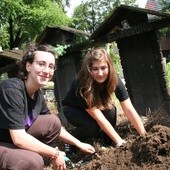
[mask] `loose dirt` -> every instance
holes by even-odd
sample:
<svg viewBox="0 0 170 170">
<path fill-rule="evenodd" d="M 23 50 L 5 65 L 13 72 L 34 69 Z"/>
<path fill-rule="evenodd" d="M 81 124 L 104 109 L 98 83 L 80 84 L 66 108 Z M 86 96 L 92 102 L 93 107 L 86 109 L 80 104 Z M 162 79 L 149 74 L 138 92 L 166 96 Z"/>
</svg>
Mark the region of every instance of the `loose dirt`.
<svg viewBox="0 0 170 170">
<path fill-rule="evenodd" d="M 148 133 L 144 136 L 139 136 L 132 126 L 128 122 L 126 118 L 120 114 L 118 118 L 119 119 L 118 124 L 116 130 L 122 138 L 126 140 L 126 144 L 122 146 L 117 148 L 113 146 L 104 146 L 101 141 L 94 141 L 90 143 L 96 148 L 96 154 L 89 156 L 85 156 L 83 153 L 79 152 L 70 159 L 75 163 L 81 160 L 80 164 L 78 164 L 72 169 L 77 170 L 170 170 L 170 115 L 165 114 L 156 112 L 148 115 L 146 117 L 142 117 L 145 126 Z M 45 168 L 46 170 L 51 169 L 49 164 L 49 166 Z"/>
</svg>

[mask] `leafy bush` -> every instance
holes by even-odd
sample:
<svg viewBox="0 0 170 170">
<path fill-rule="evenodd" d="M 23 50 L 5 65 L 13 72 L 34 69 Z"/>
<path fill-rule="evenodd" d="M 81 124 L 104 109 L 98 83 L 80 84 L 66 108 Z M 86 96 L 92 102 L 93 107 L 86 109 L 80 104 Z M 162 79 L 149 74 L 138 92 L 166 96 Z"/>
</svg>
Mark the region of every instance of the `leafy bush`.
<svg viewBox="0 0 170 170">
<path fill-rule="evenodd" d="M 170 63 L 169 61 L 166 65 L 166 73 L 168 81 L 168 87 L 170 87 Z"/>
</svg>

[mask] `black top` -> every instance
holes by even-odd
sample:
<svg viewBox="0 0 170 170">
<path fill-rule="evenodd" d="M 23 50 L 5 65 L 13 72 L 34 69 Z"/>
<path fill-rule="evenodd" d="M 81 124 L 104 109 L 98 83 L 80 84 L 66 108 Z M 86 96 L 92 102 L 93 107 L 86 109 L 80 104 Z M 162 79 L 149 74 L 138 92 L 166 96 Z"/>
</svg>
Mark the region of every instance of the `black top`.
<svg viewBox="0 0 170 170">
<path fill-rule="evenodd" d="M 77 80 L 74 80 L 69 91 L 66 96 L 62 102 L 62 105 L 65 106 L 69 106 L 82 109 L 86 109 L 88 108 L 87 105 L 86 101 L 79 95 L 77 97 L 76 92 L 76 90 L 78 86 L 78 84 Z M 128 93 L 122 81 L 121 80 L 120 78 L 118 81 L 118 84 L 116 88 L 115 93 L 116 96 L 120 102 L 124 101 L 129 98 Z"/>
<path fill-rule="evenodd" d="M 49 109 L 47 107 L 42 93 L 39 89 L 35 94 L 35 95 L 34 99 L 30 98 L 26 90 L 25 85 L 23 81 L 17 78 L 11 78 L 0 83 L 0 141 L 6 141 L 10 140 L 11 141 L 8 128 L 9 129 L 25 129 L 29 127 L 38 116 L 40 114 L 44 114 L 49 113 Z"/>
</svg>

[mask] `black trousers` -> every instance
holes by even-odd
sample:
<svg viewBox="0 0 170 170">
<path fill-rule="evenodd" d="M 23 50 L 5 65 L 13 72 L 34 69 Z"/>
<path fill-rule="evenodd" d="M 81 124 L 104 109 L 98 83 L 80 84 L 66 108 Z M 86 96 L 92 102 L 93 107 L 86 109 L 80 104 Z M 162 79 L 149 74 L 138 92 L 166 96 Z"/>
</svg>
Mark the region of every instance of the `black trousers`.
<svg viewBox="0 0 170 170">
<path fill-rule="evenodd" d="M 84 141 L 85 140 L 91 138 L 97 138 L 102 136 L 107 144 L 109 144 L 112 142 L 110 138 L 103 132 L 97 122 L 84 110 L 79 109 L 68 106 L 70 107 L 64 107 L 63 111 L 66 118 L 69 122 L 71 124 L 75 127 L 71 132 L 71 134 L 80 140 Z M 103 110 L 102 113 L 111 124 L 114 128 L 116 124 L 116 112 L 117 112 L 115 107 L 112 108 L 114 109 L 108 110 Z"/>
</svg>

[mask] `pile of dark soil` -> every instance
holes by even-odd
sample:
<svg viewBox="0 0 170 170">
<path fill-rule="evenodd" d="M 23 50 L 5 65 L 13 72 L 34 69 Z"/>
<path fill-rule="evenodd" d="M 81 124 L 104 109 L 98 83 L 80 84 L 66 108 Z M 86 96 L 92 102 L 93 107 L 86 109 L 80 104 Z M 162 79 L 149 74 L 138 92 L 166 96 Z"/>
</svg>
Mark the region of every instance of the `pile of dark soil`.
<svg viewBox="0 0 170 170">
<path fill-rule="evenodd" d="M 116 129 L 120 136 L 128 142 L 122 146 L 117 148 L 113 146 L 108 146 L 110 147 L 103 146 L 101 141 L 97 141 L 92 143 L 96 150 L 96 154 L 89 157 L 79 153 L 70 159 L 75 163 L 80 161 L 80 164 L 75 164 L 76 166 L 71 169 L 78 170 L 170 170 L 170 116 L 163 114 L 154 113 L 147 116 L 147 120 L 145 120 L 145 126 L 148 133 L 144 136 L 139 136 L 126 119 L 118 124 Z M 86 160 L 83 158 L 89 158 Z"/>
</svg>

